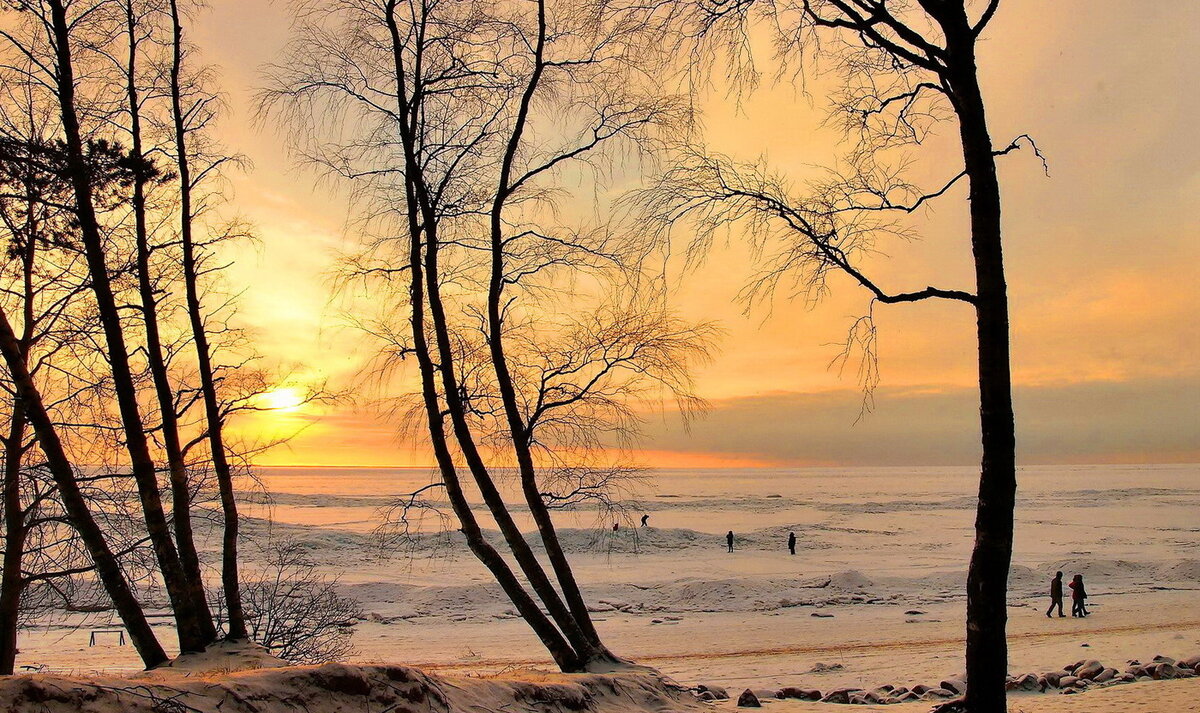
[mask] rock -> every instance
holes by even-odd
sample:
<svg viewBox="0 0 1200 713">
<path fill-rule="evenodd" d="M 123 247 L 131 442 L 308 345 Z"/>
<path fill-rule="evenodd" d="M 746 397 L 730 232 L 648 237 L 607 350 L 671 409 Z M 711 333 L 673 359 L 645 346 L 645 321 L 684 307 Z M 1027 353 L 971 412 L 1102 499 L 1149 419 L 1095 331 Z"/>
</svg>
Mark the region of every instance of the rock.
<svg viewBox="0 0 1200 713">
<path fill-rule="evenodd" d="M 1182 668 L 1177 668 L 1176 678 L 1192 678 L 1197 676 L 1197 673 L 1190 669 Z"/>
<path fill-rule="evenodd" d="M 1080 679 L 1072 675 L 1070 675 L 1061 677 L 1059 684 L 1062 689 L 1068 689 L 1073 687 L 1077 684 Z"/>
<path fill-rule="evenodd" d="M 1043 675 L 1049 686 L 1057 688 L 1060 684 L 1060 680 L 1064 674 L 1057 671 L 1053 671 L 1047 672 Z"/>
<path fill-rule="evenodd" d="M 702 691 L 697 696 L 700 700 L 711 701 L 717 700 L 715 695 L 710 691 Z"/>
<path fill-rule="evenodd" d="M 773 689 L 752 689 L 752 691 L 759 700 L 759 701 L 771 699 L 777 699 L 779 698 L 777 690 Z"/>
<path fill-rule="evenodd" d="M 1200 654 L 1181 659 L 1177 664 L 1177 665 L 1181 664 L 1186 667 L 1190 668 L 1194 670 L 1198 667 L 1200 667 Z"/>
<path fill-rule="evenodd" d="M 819 690 L 794 687 L 789 686 L 782 688 L 776 692 L 776 697 L 780 699 L 794 699 L 810 701 L 819 701 L 823 695 Z"/>
<path fill-rule="evenodd" d="M 921 700 L 921 696 L 915 692 L 910 690 L 903 694 L 899 696 L 899 702 L 908 702 L 912 701 Z"/>
<path fill-rule="evenodd" d="M 1133 682 L 1137 680 L 1137 678 L 1134 674 L 1126 672 L 1121 674 L 1117 678 L 1117 680 L 1128 683 L 1129 682 Z"/>
<path fill-rule="evenodd" d="M 1109 667 L 1105 667 L 1102 671 L 1092 678 L 1093 682 L 1100 683 L 1113 679 L 1118 673 L 1116 669 Z"/>
<path fill-rule="evenodd" d="M 737 701 L 737 707 L 761 707 L 762 705 L 757 696 L 749 689 L 747 689 L 742 692 Z"/>
<path fill-rule="evenodd" d="M 1151 660 L 1155 663 L 1163 663 L 1174 664 L 1176 663 L 1176 659 L 1170 657 L 1159 655 L 1157 655 Z"/>
<path fill-rule="evenodd" d="M 1179 669 L 1171 663 L 1161 662 L 1150 668 L 1148 672 L 1154 680 L 1159 680 L 1169 679 L 1177 677 Z"/>
<path fill-rule="evenodd" d="M 893 688 L 890 691 L 893 696 L 901 696 L 909 692 L 909 688 L 902 686 Z"/>
<path fill-rule="evenodd" d="M 702 693 L 705 692 L 711 693 L 717 700 L 724 700 L 730 698 L 726 690 L 726 689 L 720 686 L 711 684 L 699 684 L 696 689 Z"/>
<path fill-rule="evenodd" d="M 912 609 L 914 610 L 909 610 L 905 611 L 905 615 L 910 616 L 916 616 L 925 614 L 926 612 L 919 610 Z"/>
<path fill-rule="evenodd" d="M 1066 694 L 1075 694 L 1080 692 L 1076 689 L 1072 688 L 1068 688 L 1061 693 Z"/>
<path fill-rule="evenodd" d="M 1064 669 L 1067 673 L 1074 674 L 1075 670 L 1087 663 L 1088 661 L 1087 659 L 1077 660 L 1076 662 L 1065 667 Z"/>
<path fill-rule="evenodd" d="M 1088 660 L 1074 671 L 1075 676 L 1082 679 L 1092 680 L 1105 669 L 1104 665 L 1096 660 Z"/>
<path fill-rule="evenodd" d="M 1040 685 L 1036 674 L 1028 673 L 1018 677 L 1014 683 L 1016 690 L 1031 691 L 1038 691 L 1045 689 Z"/>
<path fill-rule="evenodd" d="M 923 700 L 930 700 L 950 698 L 955 696 L 955 693 L 945 688 L 931 688 L 920 695 Z"/>
<path fill-rule="evenodd" d="M 916 684 L 910 690 L 919 696 L 924 694 L 933 687 L 923 684 Z"/>
<path fill-rule="evenodd" d="M 961 695 L 966 692 L 966 684 L 961 680 L 951 678 L 940 682 L 940 687 L 950 691 L 955 694 Z"/>
<path fill-rule="evenodd" d="M 821 612 L 813 612 L 809 615 L 812 617 L 823 618 L 833 618 L 834 616 L 833 614 Z"/>
<path fill-rule="evenodd" d="M 852 688 L 840 688 L 832 691 L 823 696 L 819 701 L 825 703 L 840 703 L 844 704 L 849 703 L 851 694 L 862 693 L 862 689 Z"/>
<path fill-rule="evenodd" d="M 1043 675 L 1039 675 L 1035 677 L 1038 692 L 1044 692 L 1051 687 L 1047 678 Z"/>
<path fill-rule="evenodd" d="M 809 672 L 812 673 L 820 673 L 843 669 L 844 665 L 840 663 L 827 664 L 822 662 L 818 662 L 812 666 Z"/>
</svg>

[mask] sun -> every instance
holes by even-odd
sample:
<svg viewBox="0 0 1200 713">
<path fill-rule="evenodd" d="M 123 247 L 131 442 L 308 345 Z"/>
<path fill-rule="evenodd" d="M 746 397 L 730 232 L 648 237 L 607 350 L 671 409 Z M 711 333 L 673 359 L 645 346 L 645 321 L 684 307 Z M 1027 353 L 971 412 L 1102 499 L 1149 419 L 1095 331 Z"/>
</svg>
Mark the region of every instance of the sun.
<svg viewBox="0 0 1200 713">
<path fill-rule="evenodd" d="M 294 412 L 302 407 L 306 402 L 307 395 L 303 390 L 293 387 L 281 387 L 259 394 L 255 400 L 255 406 L 261 409 L 286 413 Z"/>
</svg>

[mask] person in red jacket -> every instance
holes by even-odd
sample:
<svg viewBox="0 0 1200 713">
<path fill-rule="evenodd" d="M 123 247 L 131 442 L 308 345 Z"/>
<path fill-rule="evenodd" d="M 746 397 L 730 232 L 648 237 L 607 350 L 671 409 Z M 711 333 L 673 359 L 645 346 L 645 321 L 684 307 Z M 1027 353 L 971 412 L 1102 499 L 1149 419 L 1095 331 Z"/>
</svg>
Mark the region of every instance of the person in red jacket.
<svg viewBox="0 0 1200 713">
<path fill-rule="evenodd" d="M 1087 595 L 1084 585 L 1082 575 L 1076 574 L 1068 585 L 1072 591 L 1072 598 L 1073 602 L 1072 611 L 1072 617 L 1086 617 L 1088 613 L 1085 607 L 1085 602 Z"/>
</svg>

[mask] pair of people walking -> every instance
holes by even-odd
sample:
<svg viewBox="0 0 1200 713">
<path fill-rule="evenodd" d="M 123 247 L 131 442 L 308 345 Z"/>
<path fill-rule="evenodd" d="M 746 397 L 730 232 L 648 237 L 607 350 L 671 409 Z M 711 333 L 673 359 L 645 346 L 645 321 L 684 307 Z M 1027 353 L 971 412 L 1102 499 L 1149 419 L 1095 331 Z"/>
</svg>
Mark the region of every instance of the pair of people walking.
<svg viewBox="0 0 1200 713">
<path fill-rule="evenodd" d="M 1086 617 L 1088 613 L 1085 606 L 1085 601 L 1088 596 L 1085 589 L 1082 575 L 1076 574 L 1068 585 L 1071 590 L 1072 606 L 1072 617 Z M 1058 608 L 1058 617 L 1065 617 L 1063 610 L 1063 589 L 1062 584 L 1063 572 L 1058 571 L 1052 580 L 1050 590 L 1051 604 L 1045 615 L 1050 618 L 1054 609 Z"/>
</svg>

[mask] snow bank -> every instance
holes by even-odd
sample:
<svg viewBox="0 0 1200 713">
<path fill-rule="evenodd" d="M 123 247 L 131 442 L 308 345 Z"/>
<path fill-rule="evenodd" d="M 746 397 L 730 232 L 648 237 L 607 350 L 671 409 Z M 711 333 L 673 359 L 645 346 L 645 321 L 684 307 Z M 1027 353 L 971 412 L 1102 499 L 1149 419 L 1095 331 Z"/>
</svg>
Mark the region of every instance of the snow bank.
<svg viewBox="0 0 1200 713">
<path fill-rule="evenodd" d="M 685 689 L 656 674 L 641 672 L 566 675 L 525 671 L 489 679 L 430 675 L 410 667 L 391 665 L 358 666 L 329 664 L 317 667 L 287 667 L 208 676 L 117 678 L 73 678 L 44 675 L 19 676 L 0 681 L 0 709 L 17 713 L 158 713 L 165 710 L 196 713 L 288 713 L 311 711 L 325 713 L 360 713 L 367 710 L 468 712 L 491 711 L 542 713 L 549 711 L 615 713 L 699 710 L 701 706 Z"/>
</svg>

